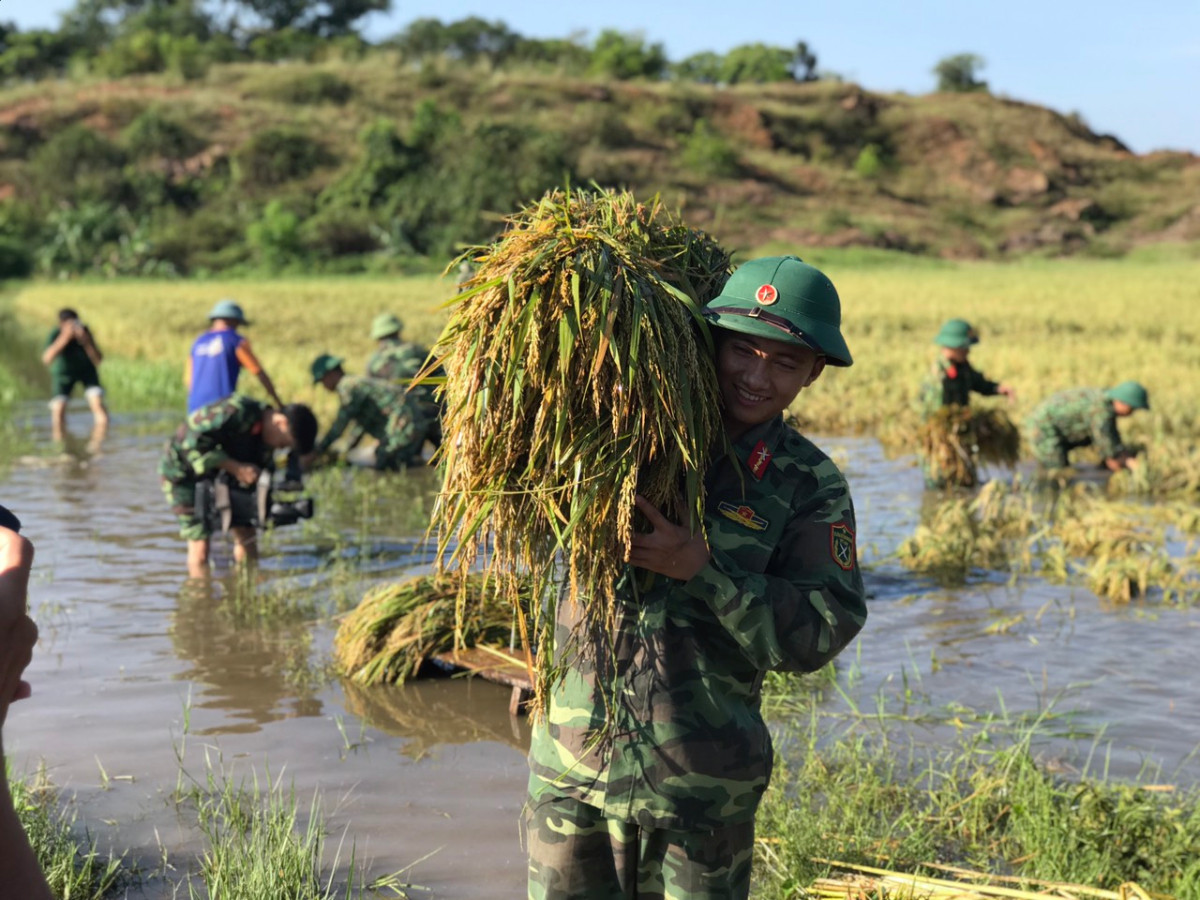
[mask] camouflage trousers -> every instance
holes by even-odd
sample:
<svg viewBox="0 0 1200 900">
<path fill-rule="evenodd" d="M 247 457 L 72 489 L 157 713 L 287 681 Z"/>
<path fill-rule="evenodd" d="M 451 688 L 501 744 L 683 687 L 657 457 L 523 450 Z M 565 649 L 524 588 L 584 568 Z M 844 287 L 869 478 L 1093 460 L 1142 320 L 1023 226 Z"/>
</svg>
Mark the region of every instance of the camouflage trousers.
<svg viewBox="0 0 1200 900">
<path fill-rule="evenodd" d="M 1036 461 L 1044 468 L 1055 469 L 1066 468 L 1069 464 L 1069 448 L 1059 433 L 1051 426 L 1034 424 L 1028 428 L 1024 437 L 1027 446 L 1031 448 Z"/>
<path fill-rule="evenodd" d="M 376 447 L 374 467 L 380 470 L 395 471 L 420 461 L 420 453 L 424 442 L 427 423 L 420 417 L 410 416 L 402 412 L 389 418 L 386 431 Z"/>
<path fill-rule="evenodd" d="M 637 824 L 605 817 L 599 809 L 549 789 L 528 800 L 524 820 L 529 857 L 528 900 L 740 900 L 748 898 L 754 839 L 753 820 L 711 832 L 693 832 L 641 828 Z"/>
<path fill-rule="evenodd" d="M 187 540 L 205 540 L 211 535 L 203 519 L 196 515 L 195 506 L 196 482 L 192 481 L 174 482 L 162 477 L 161 482 L 163 492 L 173 512 L 177 515 L 180 528 L 180 536 Z"/>
</svg>

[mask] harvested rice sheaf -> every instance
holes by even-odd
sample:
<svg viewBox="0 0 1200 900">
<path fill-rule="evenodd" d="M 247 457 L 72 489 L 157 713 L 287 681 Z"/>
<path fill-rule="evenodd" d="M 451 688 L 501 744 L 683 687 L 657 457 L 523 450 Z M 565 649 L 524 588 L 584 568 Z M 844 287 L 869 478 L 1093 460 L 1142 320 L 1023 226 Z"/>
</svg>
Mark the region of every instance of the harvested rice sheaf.
<svg viewBox="0 0 1200 900">
<path fill-rule="evenodd" d="M 416 674 L 422 663 L 432 655 L 462 647 L 508 642 L 512 633 L 514 609 L 507 597 L 502 597 L 478 574 L 464 581 L 441 572 L 381 586 L 370 591 L 356 608 L 344 618 L 333 641 L 334 659 L 339 670 L 359 684 L 401 683 Z M 528 604 L 527 592 L 521 602 Z"/>
<path fill-rule="evenodd" d="M 530 642 L 539 646 L 537 693 L 542 699 L 553 675 L 549 649 L 556 595 L 581 605 L 580 624 L 569 643 L 577 648 L 613 629 L 615 589 L 634 522 L 634 496 L 639 492 L 676 522 L 702 521 L 702 475 L 720 428 L 717 386 L 710 339 L 699 309 L 720 290 L 730 271 L 728 254 L 710 237 L 683 224 L 657 202 L 640 204 L 628 192 L 554 192 L 512 217 L 498 242 L 469 252 L 476 273 L 459 296 L 435 353 L 446 372 L 441 460 L 445 485 L 434 515 L 442 558 L 463 571 L 481 567 L 511 588 L 530 583 L 551 599 L 535 605 Z"/>
<path fill-rule="evenodd" d="M 1013 467 L 1019 459 L 1020 443 L 1019 429 L 1001 409 L 981 409 L 953 405 L 942 407 L 923 422 L 919 431 L 920 446 L 929 466 L 931 476 L 942 484 L 972 488 L 978 483 L 978 462 L 990 463 Z"/>
</svg>

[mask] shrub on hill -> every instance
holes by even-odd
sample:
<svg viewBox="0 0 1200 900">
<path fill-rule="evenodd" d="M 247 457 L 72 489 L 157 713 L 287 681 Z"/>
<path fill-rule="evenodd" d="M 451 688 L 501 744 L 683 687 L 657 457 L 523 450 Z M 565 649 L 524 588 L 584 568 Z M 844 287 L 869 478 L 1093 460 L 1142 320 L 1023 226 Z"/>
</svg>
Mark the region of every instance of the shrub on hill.
<svg viewBox="0 0 1200 900">
<path fill-rule="evenodd" d="M 194 155 L 205 147 L 206 142 L 185 125 L 158 107 L 150 107 L 141 113 L 124 131 L 122 137 L 130 156 L 136 159 L 151 157 L 160 157 L 173 160 L 182 160 Z"/>
<path fill-rule="evenodd" d="M 352 85 L 332 72 L 317 70 L 288 75 L 282 78 L 274 78 L 247 91 L 249 95 L 296 105 L 312 105 L 324 103 L 343 105 L 354 96 L 354 89 Z"/>
<path fill-rule="evenodd" d="M 5 235 L 0 235 L 0 280 L 25 278 L 32 274 L 34 262 L 32 253 L 24 243 Z"/>
<path fill-rule="evenodd" d="M 34 153 L 30 167 L 40 202 L 67 201 L 77 204 L 91 201 L 120 202 L 125 198 L 127 186 L 123 171 L 126 156 L 119 147 L 85 126 L 75 123 L 54 135 Z"/>
<path fill-rule="evenodd" d="M 284 129 L 268 129 L 255 135 L 236 152 L 234 159 L 235 178 L 243 186 L 271 188 L 308 175 L 321 166 L 333 163 L 333 157 L 320 143 L 301 132 Z"/>
</svg>

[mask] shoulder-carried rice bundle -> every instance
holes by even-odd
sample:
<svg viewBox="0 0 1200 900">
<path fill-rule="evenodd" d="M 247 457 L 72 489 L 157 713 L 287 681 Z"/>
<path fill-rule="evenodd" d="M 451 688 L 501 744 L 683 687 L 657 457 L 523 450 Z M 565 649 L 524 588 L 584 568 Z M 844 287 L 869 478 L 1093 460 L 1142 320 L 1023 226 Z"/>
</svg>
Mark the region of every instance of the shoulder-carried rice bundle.
<svg viewBox="0 0 1200 900">
<path fill-rule="evenodd" d="M 931 475 L 941 483 L 954 486 L 971 487 L 978 484 L 978 462 L 1014 467 L 1019 457 L 1020 431 L 1002 410 L 974 408 L 952 405 L 940 408 L 923 422 L 919 432 L 920 445 L 927 460 Z"/>
<path fill-rule="evenodd" d="M 532 583 L 550 595 L 554 584 L 584 611 L 576 633 L 604 634 L 612 626 L 616 588 L 633 525 L 635 494 L 640 493 L 677 522 L 702 521 L 702 474 L 721 426 L 711 342 L 699 308 L 718 292 L 729 274 L 729 256 L 715 241 L 669 214 L 658 201 L 641 205 L 628 192 L 555 192 L 510 218 L 506 232 L 495 244 L 469 252 L 476 271 L 460 295 L 434 354 L 445 369 L 442 465 L 445 485 L 435 514 L 442 554 L 465 571 L 480 562 L 501 581 Z M 534 643 L 547 644 L 555 612 L 553 599 L 534 608 Z M 537 660 L 539 697 L 543 697 L 550 671 L 548 651 Z"/>
</svg>

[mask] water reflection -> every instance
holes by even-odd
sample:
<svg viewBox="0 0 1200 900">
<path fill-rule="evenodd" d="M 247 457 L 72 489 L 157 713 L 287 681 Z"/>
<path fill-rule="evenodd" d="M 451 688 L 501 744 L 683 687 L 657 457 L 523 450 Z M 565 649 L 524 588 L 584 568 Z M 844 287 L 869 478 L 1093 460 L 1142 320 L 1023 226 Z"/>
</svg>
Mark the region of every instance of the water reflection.
<svg viewBox="0 0 1200 900">
<path fill-rule="evenodd" d="M 401 752 L 412 759 L 421 758 L 438 744 L 461 744 L 479 741 L 492 741 L 509 745 L 523 752 L 528 749 L 529 731 L 527 718 L 510 716 L 507 711 L 510 689 L 473 678 L 452 677 L 410 682 L 402 686 L 387 685 L 363 687 L 347 679 L 341 679 L 346 709 L 375 728 L 406 739 Z"/>
<path fill-rule="evenodd" d="M 239 588 L 235 579 L 188 579 L 180 589 L 168 632 L 178 658 L 192 664 L 175 676 L 197 683 L 200 692 L 192 701 L 197 707 L 224 711 L 228 720 L 198 733 L 217 734 L 255 731 L 265 723 L 288 718 L 322 715 L 322 704 L 315 694 L 314 678 L 308 677 L 312 627 L 307 622 L 275 623 L 257 621 L 232 609 L 230 599 Z"/>
</svg>

